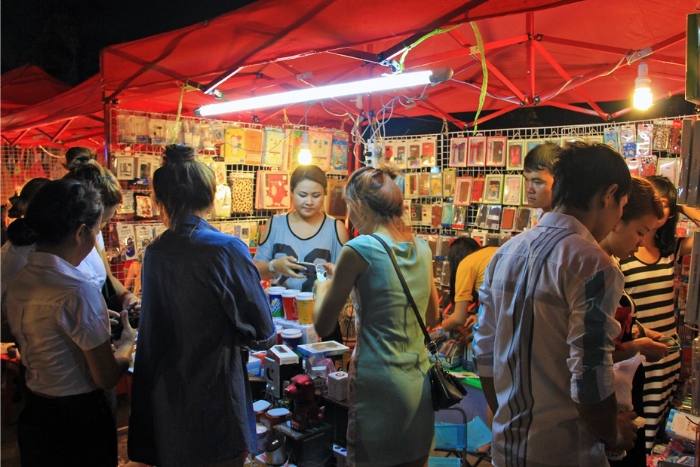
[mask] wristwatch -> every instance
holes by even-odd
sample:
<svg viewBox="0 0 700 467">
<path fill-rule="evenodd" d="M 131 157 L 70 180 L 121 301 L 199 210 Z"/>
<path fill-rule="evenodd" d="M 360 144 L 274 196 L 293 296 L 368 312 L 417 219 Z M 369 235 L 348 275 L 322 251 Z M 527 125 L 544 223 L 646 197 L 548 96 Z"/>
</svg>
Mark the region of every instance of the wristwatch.
<svg viewBox="0 0 700 467">
<path fill-rule="evenodd" d="M 277 275 L 277 270 L 276 272 L 273 266 L 274 258 L 273 259 L 272 258 L 268 264 L 268 268 L 271 273 L 275 275 Z"/>
</svg>

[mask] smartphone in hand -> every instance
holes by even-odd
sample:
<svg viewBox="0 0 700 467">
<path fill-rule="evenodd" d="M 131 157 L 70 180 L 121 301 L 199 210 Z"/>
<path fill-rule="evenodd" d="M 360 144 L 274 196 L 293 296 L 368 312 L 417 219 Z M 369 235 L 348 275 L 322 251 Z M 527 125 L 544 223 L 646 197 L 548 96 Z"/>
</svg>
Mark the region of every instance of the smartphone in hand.
<svg viewBox="0 0 700 467">
<path fill-rule="evenodd" d="M 309 277 L 315 277 L 316 275 L 316 265 L 313 263 L 301 262 L 297 262 L 297 264 L 304 266 L 306 269 L 302 271 L 298 271 L 299 273 Z"/>
<path fill-rule="evenodd" d="M 680 345 L 674 338 L 670 337 L 664 337 L 660 339 L 659 338 L 659 343 L 661 343 L 667 346 L 670 353 L 671 352 L 676 352 L 680 351 Z"/>
</svg>

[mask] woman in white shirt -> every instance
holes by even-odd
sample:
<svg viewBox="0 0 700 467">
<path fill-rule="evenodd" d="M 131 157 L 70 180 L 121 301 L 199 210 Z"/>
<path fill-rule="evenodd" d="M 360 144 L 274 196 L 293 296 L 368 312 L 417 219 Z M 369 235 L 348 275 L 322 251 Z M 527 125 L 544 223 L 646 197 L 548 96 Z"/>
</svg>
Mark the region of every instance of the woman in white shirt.
<svg viewBox="0 0 700 467">
<path fill-rule="evenodd" d="M 22 362 L 26 367 L 27 398 L 18 423 L 18 440 L 22 466 L 66 465 L 99 467 L 114 467 L 117 461 L 116 426 L 110 402 L 104 391 L 112 388 L 128 368 L 136 333 L 129 325 L 126 311 L 121 316 L 124 330 L 114 353 L 110 340 L 108 311 L 99 289 L 86 279 L 77 267 L 94 248 L 103 210 L 99 191 L 78 181 L 64 179 L 48 183 L 40 190 L 29 207 L 26 216 L 11 225 L 7 233 L 14 243 L 36 243 L 35 251 L 29 252 L 27 264 L 9 284 L 3 304 L 8 316 L 10 327 L 19 345 Z"/>
</svg>

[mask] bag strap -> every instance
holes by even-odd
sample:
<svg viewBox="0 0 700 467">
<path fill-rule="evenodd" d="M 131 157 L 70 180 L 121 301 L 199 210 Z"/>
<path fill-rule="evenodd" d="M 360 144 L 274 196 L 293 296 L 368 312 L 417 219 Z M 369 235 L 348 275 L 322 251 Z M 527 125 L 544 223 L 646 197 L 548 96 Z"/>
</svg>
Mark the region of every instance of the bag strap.
<svg viewBox="0 0 700 467">
<path fill-rule="evenodd" d="M 431 355 L 437 355 L 437 349 L 436 345 L 431 338 L 419 313 L 418 308 L 410 292 L 403 275 L 396 261 L 394 254 L 384 240 L 375 234 L 370 235 L 374 238 L 383 246 L 391 260 L 402 286 L 405 294 L 411 306 L 418 321 L 424 336 L 424 340 Z"/>
</svg>

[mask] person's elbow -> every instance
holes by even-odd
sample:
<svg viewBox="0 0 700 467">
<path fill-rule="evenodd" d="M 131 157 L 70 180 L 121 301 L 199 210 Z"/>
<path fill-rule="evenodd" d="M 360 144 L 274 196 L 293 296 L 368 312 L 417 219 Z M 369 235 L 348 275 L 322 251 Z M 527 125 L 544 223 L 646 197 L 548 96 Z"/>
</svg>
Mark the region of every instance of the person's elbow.
<svg viewBox="0 0 700 467">
<path fill-rule="evenodd" d="M 328 322 L 320 322 L 316 324 L 315 325 L 316 331 L 319 336 L 326 337 L 333 333 L 334 329 L 335 328 L 334 323 Z M 325 320 L 328 321 L 330 320 Z"/>
<path fill-rule="evenodd" d="M 276 343 L 277 335 L 276 330 L 273 330 L 272 334 L 267 337 L 262 339 L 250 340 L 245 343 L 246 346 L 253 350 L 266 350 L 272 347 Z"/>
<path fill-rule="evenodd" d="M 115 387 L 122 375 L 122 371 L 118 368 L 99 370 L 93 373 L 93 380 L 98 388 L 105 390 L 109 390 Z"/>
</svg>

